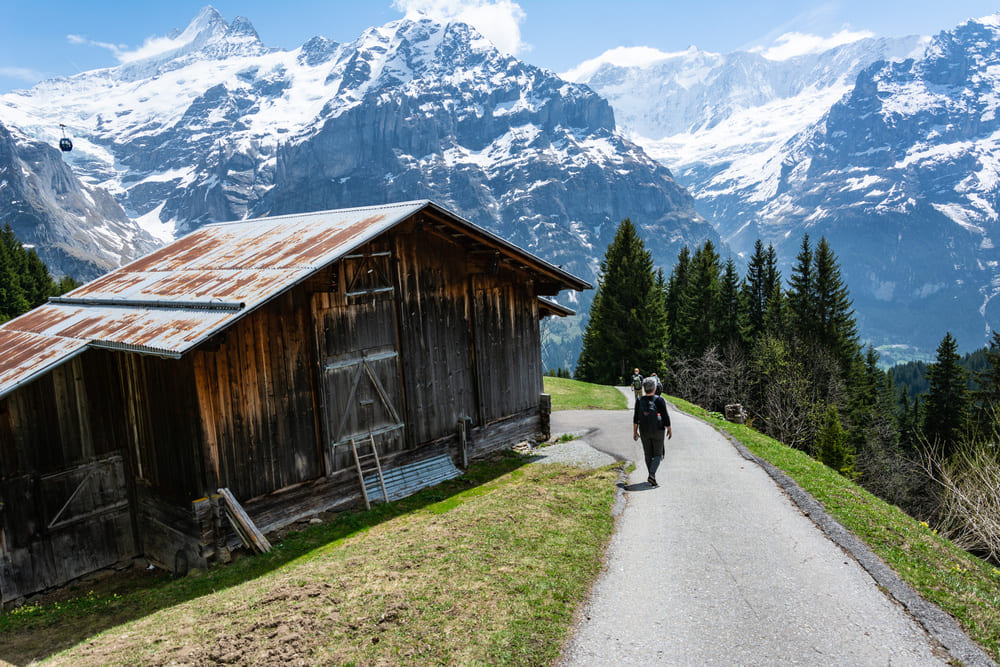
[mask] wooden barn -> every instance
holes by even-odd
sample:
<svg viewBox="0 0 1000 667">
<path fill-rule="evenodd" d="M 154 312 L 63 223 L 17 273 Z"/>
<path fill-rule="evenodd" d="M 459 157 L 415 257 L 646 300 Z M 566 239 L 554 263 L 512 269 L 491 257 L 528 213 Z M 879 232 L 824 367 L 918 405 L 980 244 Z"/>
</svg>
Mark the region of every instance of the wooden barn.
<svg viewBox="0 0 1000 667">
<path fill-rule="evenodd" d="M 242 509 L 263 533 L 314 514 L 402 496 L 456 474 L 470 460 L 547 430 L 539 319 L 570 312 L 544 297 L 591 285 L 428 201 L 411 202 L 208 225 L 147 256 L 83 286 L 0 327 L 0 602 L 11 601 L 141 555 L 172 570 L 225 558 L 240 541 L 227 516 Z M 382 472 L 371 465 L 373 446 Z"/>
</svg>

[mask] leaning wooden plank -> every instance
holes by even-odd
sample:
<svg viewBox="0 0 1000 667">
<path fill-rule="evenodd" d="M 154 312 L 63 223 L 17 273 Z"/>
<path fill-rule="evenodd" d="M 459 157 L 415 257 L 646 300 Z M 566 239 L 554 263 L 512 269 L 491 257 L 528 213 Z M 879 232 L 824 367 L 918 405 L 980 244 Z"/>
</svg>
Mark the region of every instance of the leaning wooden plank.
<svg viewBox="0 0 1000 667">
<path fill-rule="evenodd" d="M 227 487 L 217 491 L 225 502 L 227 514 L 244 543 L 253 550 L 262 553 L 270 552 L 271 546 L 266 538 L 259 530 Z"/>
</svg>

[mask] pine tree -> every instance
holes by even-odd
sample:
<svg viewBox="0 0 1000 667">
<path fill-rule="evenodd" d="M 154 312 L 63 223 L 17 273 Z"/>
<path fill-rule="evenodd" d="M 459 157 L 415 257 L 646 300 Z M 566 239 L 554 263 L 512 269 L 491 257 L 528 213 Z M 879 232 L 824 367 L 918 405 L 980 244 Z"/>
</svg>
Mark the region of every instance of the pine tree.
<svg viewBox="0 0 1000 667">
<path fill-rule="evenodd" d="M 845 368 L 858 352 L 857 331 L 849 292 L 841 277 L 839 265 L 833 252 L 825 238 L 821 238 L 815 254 L 814 305 L 818 340 L 821 345 L 835 354 Z"/>
<path fill-rule="evenodd" d="M 735 262 L 732 257 L 728 257 L 726 262 L 721 284 L 720 295 L 720 315 L 719 340 L 724 345 L 737 343 L 742 344 L 743 340 L 742 322 L 743 316 L 740 282 Z"/>
<path fill-rule="evenodd" d="M 751 342 L 766 334 L 775 334 L 781 331 L 782 305 L 783 297 L 781 287 L 781 277 L 777 267 L 777 254 L 772 244 L 765 249 L 763 244 L 759 239 L 755 242 L 754 250 L 749 263 L 743 291 L 743 299 L 746 311 L 747 337 Z"/>
<path fill-rule="evenodd" d="M 29 309 L 30 305 L 23 284 L 24 277 L 26 272 L 26 255 L 20 243 L 16 238 L 9 224 L 6 224 L 0 232 L 0 322 L 16 317 Z"/>
<path fill-rule="evenodd" d="M 678 254 L 678 258 L 667 284 L 666 297 L 666 313 L 668 333 L 668 348 L 674 350 L 678 349 L 682 338 L 678 323 L 680 319 L 681 303 L 682 296 L 688 288 L 689 274 L 691 259 L 690 251 L 685 245 Z"/>
<path fill-rule="evenodd" d="M 817 326 L 815 308 L 816 299 L 815 290 L 816 286 L 813 268 L 813 254 L 810 247 L 808 233 L 803 238 L 801 248 L 796 260 L 796 264 L 792 269 L 787 297 L 789 332 L 803 342 L 811 342 L 815 339 L 817 332 Z"/>
<path fill-rule="evenodd" d="M 987 365 L 984 369 L 973 373 L 978 388 L 973 394 L 977 431 L 987 438 L 992 439 L 1000 432 L 1000 332 L 994 331 L 989 347 L 985 351 Z"/>
<path fill-rule="evenodd" d="M 834 406 L 830 406 L 827 410 L 823 426 L 817 435 L 817 459 L 831 468 L 843 474 L 850 474 L 852 462 L 852 455 L 847 442 L 847 436 L 842 427 L 837 411 Z"/>
<path fill-rule="evenodd" d="M 26 296 L 30 308 L 34 308 L 45 303 L 48 298 L 57 294 L 58 286 L 50 275 L 46 266 L 33 249 L 26 253 L 26 278 L 25 282 Z"/>
<path fill-rule="evenodd" d="M 680 310 L 676 326 L 680 334 L 676 349 L 682 355 L 688 357 L 700 357 L 708 349 L 718 343 L 718 332 L 721 316 L 720 257 L 709 239 L 695 251 L 691 264 L 687 288 L 680 296 Z"/>
<path fill-rule="evenodd" d="M 767 301 L 770 294 L 767 287 L 765 278 L 766 266 L 766 256 L 762 240 L 756 239 L 754 246 L 754 250 L 748 265 L 744 286 L 744 299 L 747 311 L 747 318 L 748 336 L 751 341 L 755 340 L 764 333 L 767 308 Z"/>
<path fill-rule="evenodd" d="M 926 397 L 923 425 L 923 435 L 931 442 L 941 446 L 946 457 L 954 450 L 963 434 L 967 424 L 970 402 L 967 386 L 967 372 L 960 366 L 956 341 L 948 331 L 937 348 L 936 362 L 928 367 L 927 376 L 930 388 Z"/>
<path fill-rule="evenodd" d="M 634 366 L 646 373 L 660 371 L 664 360 L 666 325 L 662 294 L 658 291 L 651 253 L 647 251 L 635 225 L 627 218 L 621 222 L 601 264 L 601 276 L 590 312 L 590 318 L 583 336 L 583 348 L 577 365 L 576 378 L 602 384 L 618 384 Z"/>
<path fill-rule="evenodd" d="M 80 286 L 73 278 L 66 276 L 55 282 L 49 273 L 48 268 L 33 249 L 28 250 L 20 243 L 9 224 L 5 224 L 0 233 L 0 322 L 4 322 L 46 302 L 49 297 L 58 295 Z"/>
<path fill-rule="evenodd" d="M 81 286 L 81 283 L 77 282 L 72 276 L 62 276 L 57 283 L 55 295 L 59 295 L 64 294 Z"/>
</svg>

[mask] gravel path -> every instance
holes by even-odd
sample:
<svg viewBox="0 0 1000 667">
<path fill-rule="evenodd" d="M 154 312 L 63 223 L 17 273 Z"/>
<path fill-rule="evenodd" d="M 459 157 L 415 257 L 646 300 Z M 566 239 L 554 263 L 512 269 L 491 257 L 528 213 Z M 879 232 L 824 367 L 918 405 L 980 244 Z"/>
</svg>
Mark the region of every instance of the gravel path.
<svg viewBox="0 0 1000 667">
<path fill-rule="evenodd" d="M 607 556 L 606 569 L 595 586 L 563 655 L 564 665 L 945 665 L 951 656 L 896 600 L 886 595 L 859 562 L 827 537 L 799 508 L 763 468 L 741 456 L 731 443 L 709 426 L 678 411 L 670 411 L 675 432 L 657 476 L 660 487 L 649 486 L 639 444 L 631 441 L 631 411 L 567 411 L 552 413 L 552 433 L 582 432 L 583 438 L 540 450 L 539 461 L 559 461 L 594 467 L 625 458 L 639 463 L 623 489 L 625 502 Z M 957 651 L 966 664 L 992 664 L 986 655 Z"/>
</svg>

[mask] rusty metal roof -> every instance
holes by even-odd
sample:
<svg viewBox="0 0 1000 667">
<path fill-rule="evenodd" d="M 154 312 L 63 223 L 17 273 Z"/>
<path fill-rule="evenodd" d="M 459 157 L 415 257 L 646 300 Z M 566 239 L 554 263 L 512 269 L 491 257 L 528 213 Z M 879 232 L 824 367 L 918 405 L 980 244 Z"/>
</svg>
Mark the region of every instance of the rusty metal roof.
<svg viewBox="0 0 1000 667">
<path fill-rule="evenodd" d="M 424 200 L 396 204 L 281 216 L 207 225 L 156 251 L 0 326 L 0 397 L 90 347 L 117 349 L 177 358 L 264 303 L 421 210 L 432 209 L 472 235 L 492 242 L 570 289 L 587 289 L 589 284 L 429 202 Z"/>
</svg>

